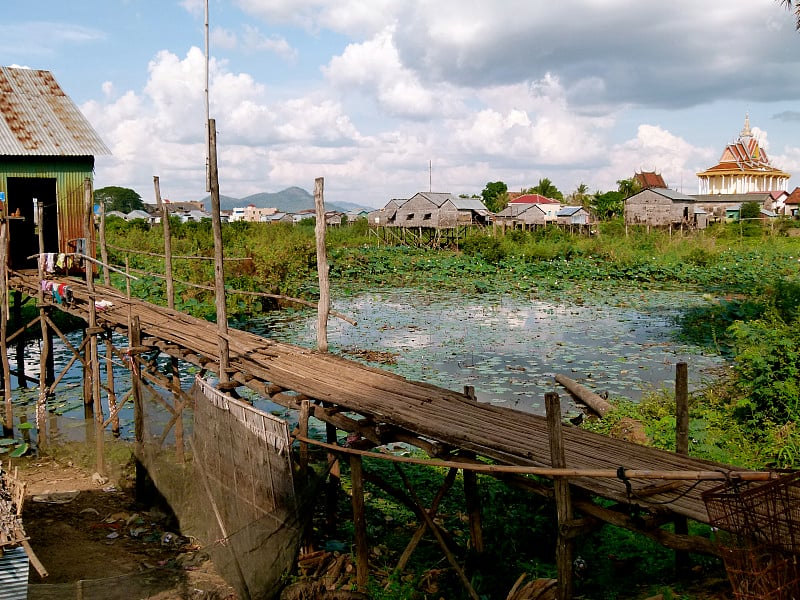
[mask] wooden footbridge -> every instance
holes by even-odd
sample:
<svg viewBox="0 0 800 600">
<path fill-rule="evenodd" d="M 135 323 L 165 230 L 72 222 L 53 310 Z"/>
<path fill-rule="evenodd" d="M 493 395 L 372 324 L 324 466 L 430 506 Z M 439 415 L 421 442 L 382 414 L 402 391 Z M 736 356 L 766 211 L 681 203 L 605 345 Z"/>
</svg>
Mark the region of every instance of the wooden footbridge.
<svg viewBox="0 0 800 600">
<path fill-rule="evenodd" d="M 452 457 L 460 452 L 487 459 L 499 465 L 548 468 L 553 465 L 546 417 L 478 402 L 466 394 L 415 381 L 330 354 L 279 343 L 245 331 L 230 329 L 228 342 L 230 351 L 229 388 L 244 386 L 284 406 L 299 410 L 302 399 L 312 399 L 312 415 L 342 430 L 359 434 L 376 445 L 399 441 L 414 443 L 435 458 Z M 568 481 L 577 490 L 625 504 L 634 503 L 659 515 L 679 515 L 701 522 L 709 522 L 701 493 L 719 484 L 711 480 L 697 481 L 712 472 L 722 476 L 742 470 L 721 464 L 646 447 L 567 426 L 563 431 L 564 451 L 567 470 L 618 472 L 619 477 L 571 476 Z M 96 286 L 92 300 L 83 281 L 71 278 L 60 280 L 69 286 L 72 301 L 59 303 L 48 295 L 44 303 L 86 320 L 90 302 L 98 302 L 97 325 L 104 330 L 114 330 L 131 339 L 130 323 L 139 321 L 139 351 L 154 349 L 216 374 L 219 364 L 216 324 L 126 296 L 113 287 Z M 41 285 L 36 272 L 10 271 L 9 287 L 35 298 Z M 578 504 L 593 516 L 619 524 L 626 524 L 625 511 Z M 693 545 L 665 532 L 649 532 L 672 547 L 689 549 Z M 653 472 L 663 473 L 654 482 Z"/>
</svg>

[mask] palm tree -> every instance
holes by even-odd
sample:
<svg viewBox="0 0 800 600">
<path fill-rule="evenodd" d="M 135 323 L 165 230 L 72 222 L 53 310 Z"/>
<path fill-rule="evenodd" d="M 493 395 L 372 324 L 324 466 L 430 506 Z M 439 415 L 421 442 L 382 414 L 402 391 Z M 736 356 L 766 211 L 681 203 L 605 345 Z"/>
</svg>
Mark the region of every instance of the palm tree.
<svg viewBox="0 0 800 600">
<path fill-rule="evenodd" d="M 626 199 L 640 191 L 640 187 L 637 181 L 633 178 L 617 180 L 618 191 L 623 194 L 624 198 Z"/>
<path fill-rule="evenodd" d="M 796 23 L 796 27 L 799 32 L 800 30 L 800 1 L 796 0 L 780 0 L 781 4 L 789 10 L 793 10 L 797 19 Z"/>
</svg>

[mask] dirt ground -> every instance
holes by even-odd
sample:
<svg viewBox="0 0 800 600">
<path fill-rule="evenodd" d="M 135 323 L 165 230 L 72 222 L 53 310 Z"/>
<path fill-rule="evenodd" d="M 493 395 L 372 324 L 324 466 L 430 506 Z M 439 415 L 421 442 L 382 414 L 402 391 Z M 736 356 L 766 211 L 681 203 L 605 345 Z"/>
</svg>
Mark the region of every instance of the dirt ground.
<svg viewBox="0 0 800 600">
<path fill-rule="evenodd" d="M 29 580 L 29 599 L 70 598 L 102 599 L 117 598 L 151 598 L 157 600 L 187 599 L 198 600 L 234 600 L 234 591 L 215 572 L 207 556 L 190 539 L 180 536 L 172 514 L 156 503 L 138 503 L 134 497 L 131 478 L 121 471 L 116 478 L 106 479 L 65 461 L 34 457 L 17 460 L 2 467 L 10 474 L 18 468 L 18 479 L 26 484 L 23 523 L 34 553 L 49 575 L 43 579 L 31 565 Z"/>
</svg>

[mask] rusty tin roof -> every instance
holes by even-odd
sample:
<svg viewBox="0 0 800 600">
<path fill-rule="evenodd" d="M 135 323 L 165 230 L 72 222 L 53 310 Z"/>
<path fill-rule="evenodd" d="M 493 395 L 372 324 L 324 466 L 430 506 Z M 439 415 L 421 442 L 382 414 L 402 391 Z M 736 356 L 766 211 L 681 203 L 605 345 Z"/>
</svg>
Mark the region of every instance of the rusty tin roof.
<svg viewBox="0 0 800 600">
<path fill-rule="evenodd" d="M 112 154 L 71 99 L 63 92 L 50 71 L 5 67 L 0 67 L 0 156 L 91 156 Z"/>
</svg>

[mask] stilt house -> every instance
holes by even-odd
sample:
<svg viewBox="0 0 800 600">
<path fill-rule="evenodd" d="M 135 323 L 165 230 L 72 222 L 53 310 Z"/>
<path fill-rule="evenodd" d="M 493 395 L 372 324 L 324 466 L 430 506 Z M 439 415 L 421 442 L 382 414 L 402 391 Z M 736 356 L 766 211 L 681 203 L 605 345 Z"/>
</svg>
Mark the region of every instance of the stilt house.
<svg viewBox="0 0 800 600">
<path fill-rule="evenodd" d="M 3 218 L 7 219 L 9 240 L 8 265 L 14 269 L 35 268 L 36 260 L 26 258 L 39 252 L 37 213 L 40 205 L 43 210 L 41 227 L 44 235 L 44 251 L 50 253 L 84 252 L 94 257 L 94 244 L 85 239 L 84 227 L 86 212 L 84 182 L 87 178 L 92 182 L 95 155 L 108 155 L 109 150 L 70 98 L 65 94 L 49 71 L 6 67 L 0 67 L 0 200 Z"/>
</svg>

